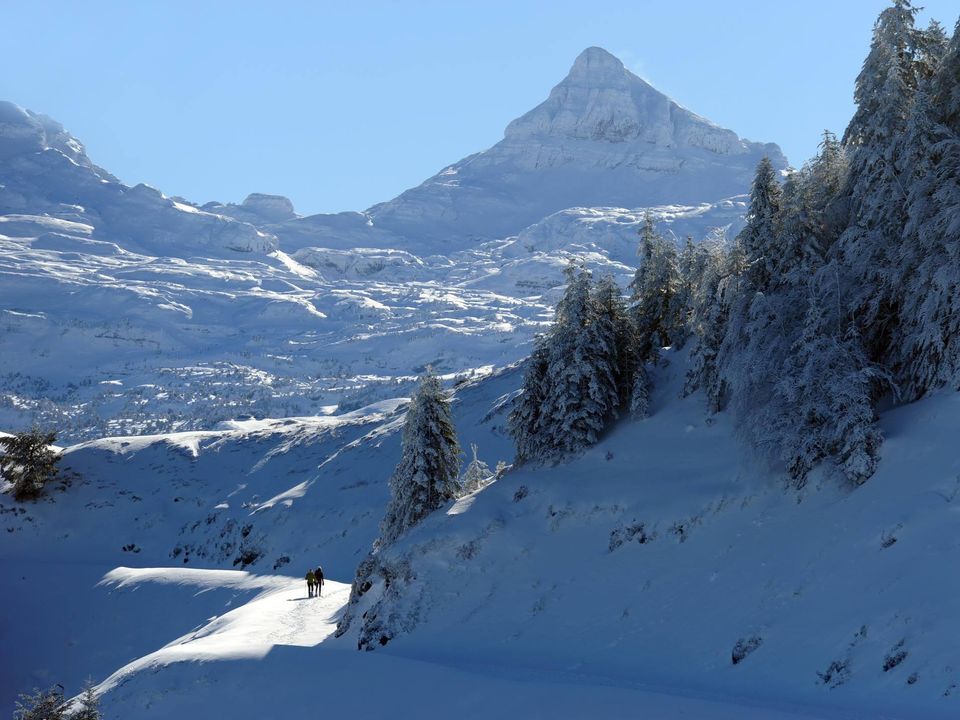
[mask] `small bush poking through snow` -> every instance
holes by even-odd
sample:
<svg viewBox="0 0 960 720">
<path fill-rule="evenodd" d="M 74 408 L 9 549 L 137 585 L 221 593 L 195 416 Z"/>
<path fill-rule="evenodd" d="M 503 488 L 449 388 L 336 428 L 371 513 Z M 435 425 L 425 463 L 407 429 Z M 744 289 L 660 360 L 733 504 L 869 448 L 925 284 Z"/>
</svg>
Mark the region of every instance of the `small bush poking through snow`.
<svg viewBox="0 0 960 720">
<path fill-rule="evenodd" d="M 891 650 L 884 659 L 883 667 L 883 671 L 887 672 L 893 669 L 902 663 L 908 655 L 908 653 L 904 648 L 905 640 L 901 639 Z"/>
<path fill-rule="evenodd" d="M 758 636 L 749 636 L 751 637 L 738 639 L 733 648 L 731 655 L 732 664 L 737 665 L 743 661 L 746 657 L 760 647 L 763 643 L 763 639 Z"/>
<path fill-rule="evenodd" d="M 850 663 L 849 659 L 832 661 L 825 671 L 816 673 L 823 684 L 833 688 L 839 687 L 849 679 L 850 675 Z"/>
</svg>

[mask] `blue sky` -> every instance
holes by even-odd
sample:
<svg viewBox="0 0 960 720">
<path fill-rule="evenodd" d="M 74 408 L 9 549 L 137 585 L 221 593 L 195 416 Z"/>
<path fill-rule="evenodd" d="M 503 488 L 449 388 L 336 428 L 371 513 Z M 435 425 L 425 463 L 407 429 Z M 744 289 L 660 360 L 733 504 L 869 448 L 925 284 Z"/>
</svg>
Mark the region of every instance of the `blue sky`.
<svg viewBox="0 0 960 720">
<path fill-rule="evenodd" d="M 287 194 L 301 213 L 362 209 L 412 187 L 450 163 L 499 141 L 506 123 L 543 101 L 583 48 L 597 44 L 621 58 L 629 68 L 684 105 L 749 139 L 778 142 L 795 166 L 814 153 L 823 128 L 841 132 L 852 111 L 852 85 L 868 47 L 872 23 L 886 0 L 684 1 L 434 2 L 430 0 L 333 2 L 61 2 L 0 0 L 0 40 L 6 60 L 0 78 L 0 97 L 54 117 L 86 144 L 91 158 L 129 184 L 144 182 L 194 201 L 239 201 L 252 191 Z M 958 0 L 927 0 L 921 21 L 936 17 L 951 31 L 957 18 Z"/>
</svg>

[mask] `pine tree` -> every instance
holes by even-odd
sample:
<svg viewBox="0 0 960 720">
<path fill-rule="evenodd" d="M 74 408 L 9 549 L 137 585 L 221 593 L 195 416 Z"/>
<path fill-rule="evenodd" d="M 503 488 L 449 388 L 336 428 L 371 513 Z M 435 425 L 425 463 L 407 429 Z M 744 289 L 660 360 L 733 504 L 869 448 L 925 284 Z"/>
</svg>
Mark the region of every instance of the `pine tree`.
<svg viewBox="0 0 960 720">
<path fill-rule="evenodd" d="M 681 283 L 678 254 L 673 244 L 666 241 L 656 230 L 652 214 L 648 211 L 645 215 L 643 226 L 640 231 L 641 240 L 638 251 L 640 262 L 630 285 L 631 295 L 630 313 L 637 333 L 639 360 L 645 362 L 655 359 L 658 348 L 671 345 L 673 338 L 682 334 L 683 314 L 677 303 L 677 295 L 681 289 Z"/>
<path fill-rule="evenodd" d="M 903 289 L 902 340 L 897 346 L 892 365 L 905 400 L 916 399 L 932 388 L 948 383 L 960 386 L 960 256 L 957 240 L 960 235 L 960 27 L 959 23 L 935 73 L 917 94 L 906 141 L 910 159 L 907 216 L 898 263 L 901 269 L 898 278 Z"/>
<path fill-rule="evenodd" d="M 630 395 L 629 409 L 631 418 L 635 420 L 643 419 L 649 416 L 650 412 L 650 382 L 649 375 L 645 366 L 641 365 L 637 367 L 633 376 L 633 380 Z"/>
<path fill-rule="evenodd" d="M 615 355 L 615 349 L 596 321 L 597 313 L 591 289 L 591 275 L 586 269 L 570 267 L 567 271 L 568 285 L 557 307 L 556 321 L 550 336 L 546 381 L 550 391 L 544 402 L 541 419 L 543 438 L 550 455 L 539 459 L 560 460 L 575 455 L 596 442 L 609 421 L 615 416 L 620 401 L 617 391 L 617 372 L 611 360 Z"/>
<path fill-rule="evenodd" d="M 460 452 L 447 398 L 441 387 L 439 378 L 429 370 L 422 378 L 417 392 L 408 409 L 402 436 L 401 458 L 389 482 L 391 497 L 381 528 L 381 544 L 389 544 L 444 504 L 457 497 L 460 489 L 459 482 Z"/>
<path fill-rule="evenodd" d="M 692 331 L 693 312 L 698 285 L 702 279 L 704 264 L 707 254 L 701 245 L 695 244 L 692 237 L 688 235 L 685 239 L 684 246 L 678 254 L 679 285 L 674 300 L 678 321 L 677 327 L 674 333 L 673 346 L 679 349 L 684 347 Z"/>
<path fill-rule="evenodd" d="M 4 451 L 0 458 L 0 476 L 12 483 L 12 496 L 19 501 L 34 499 L 41 494 L 45 485 L 56 477 L 58 471 L 56 466 L 60 458 L 59 454 L 50 447 L 55 441 L 56 437 L 55 433 L 47 433 L 34 429 L 27 432 L 0 438 L 0 447 Z"/>
<path fill-rule="evenodd" d="M 850 224 L 839 240 L 842 264 L 851 272 L 849 305 L 851 314 L 856 320 L 870 360 L 886 362 L 896 341 L 901 292 L 894 282 L 899 241 L 906 218 L 906 189 L 901 178 L 902 139 L 906 131 L 912 103 L 924 70 L 922 49 L 923 39 L 914 27 L 915 10 L 908 0 L 895 0 L 893 6 L 882 11 L 875 25 L 870 52 L 856 81 L 855 94 L 857 110 L 844 135 L 844 144 L 851 162 L 847 192 L 850 205 Z"/>
<path fill-rule="evenodd" d="M 638 353 L 638 342 L 636 329 L 627 311 L 621 290 L 611 276 L 605 276 L 597 283 L 593 296 L 596 331 L 602 339 L 601 348 L 610 348 L 601 360 L 614 368 L 615 380 L 615 395 L 621 399 L 628 397 L 633 387 L 633 380 L 638 368 L 641 364 Z M 613 416 L 617 417 L 619 401 L 615 401 Z"/>
<path fill-rule="evenodd" d="M 516 464 L 522 464 L 543 457 L 550 453 L 545 447 L 544 430 L 541 419 L 543 407 L 550 388 L 547 383 L 547 370 L 549 363 L 549 353 L 546 336 L 539 336 L 535 342 L 534 350 L 524 363 L 525 369 L 521 393 L 515 398 L 508 420 L 508 428 L 516 449 Z"/>
<path fill-rule="evenodd" d="M 746 276 L 752 292 L 766 292 L 784 264 L 781 257 L 783 250 L 778 237 L 778 220 L 782 199 L 782 191 L 774 168 L 769 158 L 764 156 L 758 165 L 752 187 L 745 227 L 738 237 L 738 242 L 748 264 Z"/>
<path fill-rule="evenodd" d="M 58 685 L 44 691 L 35 688 L 33 693 L 22 693 L 16 701 L 16 706 L 13 716 L 14 720 L 61 720 L 65 717 L 66 707 L 63 692 Z"/>
<path fill-rule="evenodd" d="M 917 67 L 913 64 L 919 38 L 914 24 L 917 11 L 908 0 L 894 0 L 892 5 L 881 12 L 875 24 L 869 53 L 855 82 L 854 99 L 857 109 L 846 130 L 843 140 L 846 147 L 854 152 L 853 169 L 855 175 L 862 175 L 865 168 L 877 161 L 876 150 L 892 146 L 898 132 L 902 131 L 906 121 L 910 101 L 917 86 Z"/>
<path fill-rule="evenodd" d="M 847 202 L 843 192 L 848 173 L 848 162 L 843 147 L 832 132 L 825 130 L 816 156 L 809 165 L 803 184 L 804 205 L 808 214 L 807 238 L 802 248 L 800 266 L 803 276 L 808 279 L 826 263 L 840 234 L 847 225 L 849 212 Z"/>
<path fill-rule="evenodd" d="M 782 456 L 794 481 L 801 486 L 810 469 L 822 459 L 830 457 L 852 484 L 861 484 L 875 471 L 882 438 L 876 426 L 872 398 L 877 384 L 883 380 L 883 374 L 870 365 L 852 325 L 845 321 L 839 302 L 838 271 L 828 265 L 810 283 L 810 303 L 804 319 L 802 334 L 793 345 L 776 391 L 784 411 L 772 431 L 777 436 Z"/>
<path fill-rule="evenodd" d="M 88 679 L 84 686 L 84 690 L 79 699 L 79 707 L 71 716 L 71 720 L 101 720 L 102 716 L 100 709 L 99 697 L 95 693 L 92 680 Z"/>
<path fill-rule="evenodd" d="M 696 339 L 696 343 L 691 353 L 691 367 L 688 372 L 683 395 L 688 395 L 700 388 L 707 397 L 709 411 L 714 414 L 722 409 L 726 391 L 718 361 L 720 350 L 726 332 L 729 313 L 729 304 L 726 292 L 729 288 L 727 280 L 733 266 L 730 255 L 727 251 L 723 229 L 716 229 L 700 246 L 699 262 L 695 266 L 696 291 L 693 298 L 691 313 L 691 331 Z"/>
<path fill-rule="evenodd" d="M 728 274 L 719 285 L 726 311 L 723 336 L 717 350 L 716 363 L 723 387 L 735 401 L 738 421 L 744 422 L 746 413 L 756 413 L 761 403 L 765 402 L 775 368 L 777 352 L 782 345 L 787 324 L 783 312 L 786 306 L 773 292 L 779 278 L 787 269 L 788 257 L 779 235 L 781 220 L 782 193 L 774 167 L 765 156 L 758 165 L 751 192 L 745 227 L 738 236 L 730 253 Z"/>
</svg>

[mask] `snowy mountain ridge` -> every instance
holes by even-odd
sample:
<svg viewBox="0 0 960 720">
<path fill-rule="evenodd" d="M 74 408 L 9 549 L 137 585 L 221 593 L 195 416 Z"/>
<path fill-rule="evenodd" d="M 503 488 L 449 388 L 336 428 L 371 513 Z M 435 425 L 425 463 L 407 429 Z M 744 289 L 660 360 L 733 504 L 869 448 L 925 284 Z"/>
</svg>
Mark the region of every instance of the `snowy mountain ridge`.
<svg viewBox="0 0 960 720">
<path fill-rule="evenodd" d="M 509 364 L 526 355 L 531 339 L 550 318 L 564 267 L 573 257 L 625 284 L 636 264 L 636 231 L 647 208 L 678 242 L 724 227 L 731 235 L 742 228 L 746 189 L 757 155 L 768 151 L 785 164 L 776 147 L 748 143 L 683 109 L 633 75 L 607 52 L 593 47 L 583 53 L 547 101 L 510 125 L 501 144 L 456 164 L 432 180 L 366 212 L 300 217 L 287 198 L 254 192 L 242 203 L 194 204 L 144 185 L 129 187 L 88 159 L 82 144 L 53 120 L 8 103 L 0 104 L 0 314 L 6 330 L 0 399 L 0 424 L 10 429 L 36 421 L 54 426 L 70 441 L 108 435 L 199 429 L 244 413 L 259 417 L 314 414 L 343 401 L 354 407 L 374 398 L 391 396 L 429 363 L 447 374 Z M 401 337 L 403 353 L 390 349 Z"/>
</svg>

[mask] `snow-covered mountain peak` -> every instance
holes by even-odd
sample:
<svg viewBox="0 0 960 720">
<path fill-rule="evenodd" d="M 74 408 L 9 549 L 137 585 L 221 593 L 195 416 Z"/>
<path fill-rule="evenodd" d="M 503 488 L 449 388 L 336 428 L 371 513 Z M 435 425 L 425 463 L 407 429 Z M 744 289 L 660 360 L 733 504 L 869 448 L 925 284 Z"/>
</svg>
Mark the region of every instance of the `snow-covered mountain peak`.
<svg viewBox="0 0 960 720">
<path fill-rule="evenodd" d="M 419 186 L 368 210 L 375 226 L 417 243 L 432 253 L 447 252 L 461 244 L 507 237 L 558 211 L 576 207 L 647 207 L 656 205 L 713 203 L 748 191 L 757 163 L 766 154 L 779 170 L 788 165 L 778 145 L 750 142 L 681 106 L 631 72 L 618 59 L 600 47 L 583 50 L 564 79 L 554 87 L 545 101 L 509 124 L 499 144 L 448 166 Z"/>
<path fill-rule="evenodd" d="M 622 81 L 626 71 L 623 63 L 616 57 L 601 47 L 593 46 L 586 49 L 578 55 L 565 82 L 581 78 L 589 78 L 595 85 L 604 80 L 612 82 Z"/>
<path fill-rule="evenodd" d="M 660 148 L 697 147 L 723 155 L 744 153 L 748 146 L 732 131 L 721 128 L 684 108 L 628 70 L 620 60 L 602 48 L 590 46 L 578 56 L 567 76 L 551 92 L 547 100 L 509 125 L 504 136 L 511 142 L 521 142 L 552 137 L 613 143 L 640 143 Z"/>
</svg>

